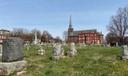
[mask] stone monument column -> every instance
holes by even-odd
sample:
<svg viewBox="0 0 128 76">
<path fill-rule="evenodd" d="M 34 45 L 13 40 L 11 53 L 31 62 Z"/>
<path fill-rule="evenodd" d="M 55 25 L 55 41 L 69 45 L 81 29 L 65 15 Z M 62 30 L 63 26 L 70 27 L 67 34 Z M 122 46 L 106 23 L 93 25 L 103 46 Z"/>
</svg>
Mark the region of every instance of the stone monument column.
<svg viewBox="0 0 128 76">
<path fill-rule="evenodd" d="M 37 44 L 38 43 L 37 38 L 37 32 L 35 32 L 35 33 L 34 37 L 35 35 L 34 40 L 34 44 Z"/>
</svg>

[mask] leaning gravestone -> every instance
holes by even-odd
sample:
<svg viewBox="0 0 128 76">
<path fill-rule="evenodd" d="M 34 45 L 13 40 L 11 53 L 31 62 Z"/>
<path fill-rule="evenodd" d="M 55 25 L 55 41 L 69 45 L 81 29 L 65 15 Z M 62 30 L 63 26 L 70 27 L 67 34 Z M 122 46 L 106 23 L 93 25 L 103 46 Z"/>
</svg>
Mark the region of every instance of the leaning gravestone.
<svg viewBox="0 0 128 76">
<path fill-rule="evenodd" d="M 9 75 L 15 72 L 18 74 L 22 74 L 26 72 L 27 63 L 24 59 L 23 50 L 23 41 L 21 39 L 17 38 L 11 38 L 3 42 L 3 47 L 2 58 L 2 62 L 0 64 L 0 76 L 4 76 Z"/>
<path fill-rule="evenodd" d="M 75 43 L 70 43 L 70 49 L 67 53 L 67 54 L 69 57 L 73 57 L 73 56 L 77 55 L 77 51 L 75 45 Z"/>
<path fill-rule="evenodd" d="M 55 60 L 60 60 L 58 59 L 63 58 L 64 54 L 64 49 L 63 49 L 61 44 L 57 43 L 59 44 L 54 45 L 54 47 L 52 59 Z"/>
<path fill-rule="evenodd" d="M 127 45 L 124 45 L 122 48 L 122 58 L 123 60 L 127 60 L 128 58 L 128 49 Z"/>
</svg>

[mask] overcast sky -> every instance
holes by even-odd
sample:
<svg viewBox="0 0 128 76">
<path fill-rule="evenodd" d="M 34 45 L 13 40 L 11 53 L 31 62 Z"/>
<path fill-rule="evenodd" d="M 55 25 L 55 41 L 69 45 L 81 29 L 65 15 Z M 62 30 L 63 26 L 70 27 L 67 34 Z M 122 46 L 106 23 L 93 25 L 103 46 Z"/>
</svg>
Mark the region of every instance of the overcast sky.
<svg viewBox="0 0 128 76">
<path fill-rule="evenodd" d="M 62 36 L 63 32 L 67 30 L 68 26 L 68 19 L 71 14 L 72 17 L 72 23 L 74 30 L 81 30 L 92 29 L 96 29 L 100 32 L 103 32 L 105 35 L 107 32 L 106 25 L 108 25 L 110 20 L 111 16 L 116 14 L 117 10 L 119 7 L 123 7 L 128 5 L 128 1 L 126 0 L 0 0 L 0 28 L 12 30 L 14 28 L 18 28 L 20 27 L 25 28 L 29 30 L 36 28 L 42 31 L 46 30 L 50 32 L 54 37 L 56 36 L 60 36 L 62 39 Z"/>
</svg>

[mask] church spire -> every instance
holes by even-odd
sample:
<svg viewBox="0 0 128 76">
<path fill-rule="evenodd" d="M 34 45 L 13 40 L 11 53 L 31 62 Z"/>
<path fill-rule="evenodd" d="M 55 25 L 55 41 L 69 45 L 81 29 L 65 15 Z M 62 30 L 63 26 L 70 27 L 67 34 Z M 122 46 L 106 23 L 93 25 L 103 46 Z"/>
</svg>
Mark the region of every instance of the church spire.
<svg viewBox="0 0 128 76">
<path fill-rule="evenodd" d="M 72 20 L 70 15 L 69 20 L 69 28 L 72 28 Z"/>
</svg>

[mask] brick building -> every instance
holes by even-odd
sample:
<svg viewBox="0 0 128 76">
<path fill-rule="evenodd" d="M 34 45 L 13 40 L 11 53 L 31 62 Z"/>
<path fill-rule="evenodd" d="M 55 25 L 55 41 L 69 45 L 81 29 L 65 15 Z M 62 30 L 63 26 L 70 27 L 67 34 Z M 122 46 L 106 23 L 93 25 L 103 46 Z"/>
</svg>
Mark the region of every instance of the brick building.
<svg viewBox="0 0 128 76">
<path fill-rule="evenodd" d="M 83 30 L 75 31 L 74 30 L 72 26 L 71 18 L 70 16 L 69 23 L 68 34 L 68 38 L 67 38 L 69 43 L 72 42 L 79 43 L 92 44 L 102 44 L 103 42 L 103 34 L 99 32 L 98 33 L 96 29 L 87 30 Z"/>
</svg>

